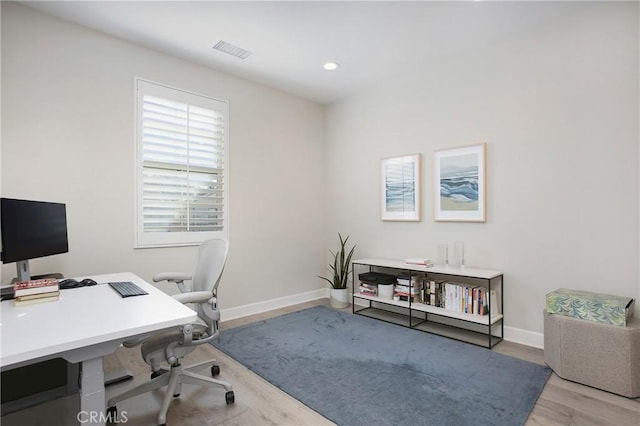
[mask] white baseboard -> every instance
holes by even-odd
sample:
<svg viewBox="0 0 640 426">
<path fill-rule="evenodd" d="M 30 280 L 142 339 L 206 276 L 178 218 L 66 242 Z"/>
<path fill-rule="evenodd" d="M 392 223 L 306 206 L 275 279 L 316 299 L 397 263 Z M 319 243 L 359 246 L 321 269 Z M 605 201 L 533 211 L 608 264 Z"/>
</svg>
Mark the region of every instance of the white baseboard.
<svg viewBox="0 0 640 426">
<path fill-rule="evenodd" d="M 321 288 L 323 289 L 314 290 L 307 292 L 264 301 L 227 309 L 221 309 L 221 322 L 227 321 L 247 316 L 264 312 L 306 302 L 329 297 L 329 288 Z"/>
<path fill-rule="evenodd" d="M 284 307 L 329 297 L 329 288 L 324 288 L 299 294 L 269 300 L 232 308 L 221 310 L 221 321 L 227 321 Z M 542 349 L 544 345 L 544 337 L 543 333 L 533 332 L 512 327 L 504 326 L 504 340 L 524 345 Z M 356 299 L 356 304 L 366 306 L 368 302 L 360 299 Z"/>
<path fill-rule="evenodd" d="M 536 348 L 543 349 L 544 347 L 544 334 L 542 333 L 525 330 L 512 327 L 504 326 L 504 340 Z"/>
</svg>

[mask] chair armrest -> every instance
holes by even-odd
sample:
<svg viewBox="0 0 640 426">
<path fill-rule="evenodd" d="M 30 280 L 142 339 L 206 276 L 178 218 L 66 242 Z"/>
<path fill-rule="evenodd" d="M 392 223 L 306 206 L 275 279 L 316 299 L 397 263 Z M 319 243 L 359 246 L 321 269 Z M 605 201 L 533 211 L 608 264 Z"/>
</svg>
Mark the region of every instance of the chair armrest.
<svg viewBox="0 0 640 426">
<path fill-rule="evenodd" d="M 191 280 L 193 276 L 193 273 L 175 272 L 163 272 L 157 274 L 153 276 L 153 282 L 166 281 L 176 282 L 180 281 Z"/>
<path fill-rule="evenodd" d="M 191 292 L 178 294 L 171 296 L 176 300 L 184 304 L 189 303 L 203 303 L 213 298 L 212 292 L 207 291 L 197 291 Z"/>
<path fill-rule="evenodd" d="M 148 336 L 144 336 L 142 337 L 134 338 L 126 341 L 122 343 L 123 346 L 127 348 L 132 348 L 137 346 L 141 344 L 150 337 Z"/>
<path fill-rule="evenodd" d="M 128 348 L 132 348 L 139 345 L 143 343 L 147 340 L 153 337 L 154 337 L 155 333 L 151 332 L 153 333 L 147 333 L 137 336 L 133 337 L 122 343 L 123 346 Z"/>
</svg>

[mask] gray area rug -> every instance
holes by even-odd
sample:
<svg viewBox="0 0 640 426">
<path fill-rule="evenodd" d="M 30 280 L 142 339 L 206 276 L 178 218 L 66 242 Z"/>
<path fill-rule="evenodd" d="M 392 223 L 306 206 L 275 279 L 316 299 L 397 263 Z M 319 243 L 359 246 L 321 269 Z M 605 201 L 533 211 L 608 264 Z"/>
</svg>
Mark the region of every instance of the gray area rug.
<svg viewBox="0 0 640 426">
<path fill-rule="evenodd" d="M 224 331 L 215 346 L 268 381 L 332 421 L 340 425 L 520 425 L 525 423 L 551 372 L 548 367 L 513 358 L 483 348 L 368 318 L 320 306 Z"/>
</svg>

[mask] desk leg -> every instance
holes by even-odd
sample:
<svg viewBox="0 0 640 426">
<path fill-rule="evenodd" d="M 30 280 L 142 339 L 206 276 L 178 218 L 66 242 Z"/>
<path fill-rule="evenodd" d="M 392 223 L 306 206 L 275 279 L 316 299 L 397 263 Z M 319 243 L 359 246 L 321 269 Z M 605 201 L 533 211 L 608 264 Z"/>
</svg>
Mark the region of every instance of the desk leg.
<svg viewBox="0 0 640 426">
<path fill-rule="evenodd" d="M 81 411 L 78 416 L 78 420 L 84 424 L 104 426 L 106 418 L 105 404 L 106 406 L 105 396 L 103 362 L 102 357 L 86 360 L 82 362 L 82 367 L 80 385 L 80 405 Z"/>
<path fill-rule="evenodd" d="M 67 394 L 70 395 L 78 393 L 79 389 L 80 365 L 79 363 L 75 363 L 67 362 Z"/>
</svg>

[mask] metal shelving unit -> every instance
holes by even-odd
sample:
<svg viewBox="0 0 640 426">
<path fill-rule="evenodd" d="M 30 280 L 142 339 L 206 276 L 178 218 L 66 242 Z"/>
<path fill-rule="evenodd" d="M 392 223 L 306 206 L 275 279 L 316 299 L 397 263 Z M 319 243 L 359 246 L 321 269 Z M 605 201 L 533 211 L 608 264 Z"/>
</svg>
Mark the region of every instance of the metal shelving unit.
<svg viewBox="0 0 640 426">
<path fill-rule="evenodd" d="M 503 274 L 498 271 L 470 268 L 460 269 L 424 266 L 407 264 L 402 261 L 394 260 L 368 258 L 353 261 L 352 291 L 353 313 L 404 326 L 485 347 L 490 349 L 502 340 L 504 335 L 503 308 Z M 360 294 L 357 290 L 356 281 L 361 282 L 356 276 L 365 270 L 389 273 L 396 275 L 402 273 L 412 275 L 420 274 L 430 279 L 446 280 L 486 287 L 490 295 L 493 289 L 497 295 L 500 313 L 494 313 L 495 307 L 491 307 L 491 296 L 488 302 L 490 315 L 481 315 L 461 313 L 422 303 L 407 301 L 396 301 L 370 295 Z"/>
</svg>

